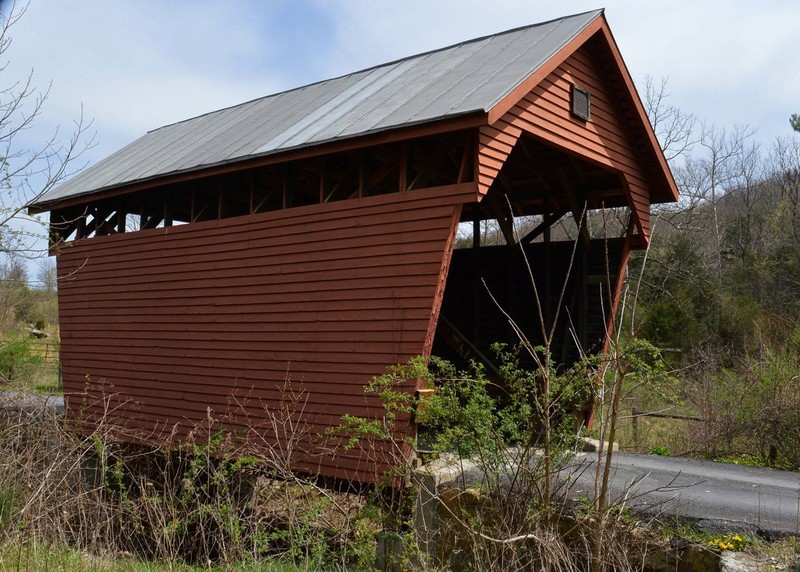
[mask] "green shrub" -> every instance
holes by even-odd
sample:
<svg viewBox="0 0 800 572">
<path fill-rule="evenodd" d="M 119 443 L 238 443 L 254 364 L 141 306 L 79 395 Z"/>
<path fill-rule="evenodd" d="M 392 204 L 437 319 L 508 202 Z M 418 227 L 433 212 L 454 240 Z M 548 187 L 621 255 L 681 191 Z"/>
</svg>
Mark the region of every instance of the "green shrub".
<svg viewBox="0 0 800 572">
<path fill-rule="evenodd" d="M 703 448 L 712 457 L 736 455 L 756 455 L 764 465 L 788 469 L 800 469 L 800 358 L 790 350 L 782 351 L 765 350 L 763 357 L 757 360 L 751 358 L 738 368 L 723 368 L 718 373 L 706 374 L 700 387 L 703 393 L 698 396 L 703 405 L 703 413 L 707 420 Z"/>
<path fill-rule="evenodd" d="M 672 452 L 668 447 L 664 446 L 655 446 L 649 451 L 653 455 L 663 456 L 667 457 L 672 456 Z"/>
<path fill-rule="evenodd" d="M 33 339 L 19 336 L 8 339 L 4 342 L 0 342 L 0 383 L 12 384 L 29 380 L 36 367 L 42 363 L 42 358 L 33 347 Z"/>
<path fill-rule="evenodd" d="M 16 488 L 9 486 L 0 489 L 0 535 L 4 535 L 12 529 L 15 523 L 16 514 L 20 507 L 19 504 L 20 495 Z"/>
</svg>

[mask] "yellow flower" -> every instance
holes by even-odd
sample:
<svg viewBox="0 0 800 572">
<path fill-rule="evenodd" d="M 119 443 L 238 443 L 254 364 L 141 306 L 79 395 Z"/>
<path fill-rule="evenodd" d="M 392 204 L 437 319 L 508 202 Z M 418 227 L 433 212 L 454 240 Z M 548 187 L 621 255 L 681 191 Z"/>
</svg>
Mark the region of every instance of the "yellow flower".
<svg viewBox="0 0 800 572">
<path fill-rule="evenodd" d="M 728 543 L 727 547 L 729 550 L 733 550 L 734 549 L 734 545 L 732 543 Z"/>
</svg>

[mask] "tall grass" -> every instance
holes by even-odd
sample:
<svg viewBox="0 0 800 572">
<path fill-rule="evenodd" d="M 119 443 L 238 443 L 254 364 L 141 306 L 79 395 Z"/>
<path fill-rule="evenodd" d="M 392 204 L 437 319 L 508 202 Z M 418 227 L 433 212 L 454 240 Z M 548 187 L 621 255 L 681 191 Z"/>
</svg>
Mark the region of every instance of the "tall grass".
<svg viewBox="0 0 800 572">
<path fill-rule="evenodd" d="M 206 438 L 175 448 L 123 444 L 138 439 L 106 420 L 99 420 L 90 434 L 80 434 L 67 419 L 51 410 L 20 411 L 3 407 L 0 411 L 0 542 L 25 552 L 23 560 L 40 557 L 41 547 L 69 547 L 91 555 L 124 554 L 177 566 L 187 563 L 201 566 L 234 562 L 320 569 L 371 566 L 374 560 L 374 528 L 368 497 L 350 492 L 336 492 L 321 487 L 314 478 L 297 475 L 270 448 L 235 449 L 230 436 L 218 430 L 218 421 L 210 416 L 196 432 Z"/>
</svg>

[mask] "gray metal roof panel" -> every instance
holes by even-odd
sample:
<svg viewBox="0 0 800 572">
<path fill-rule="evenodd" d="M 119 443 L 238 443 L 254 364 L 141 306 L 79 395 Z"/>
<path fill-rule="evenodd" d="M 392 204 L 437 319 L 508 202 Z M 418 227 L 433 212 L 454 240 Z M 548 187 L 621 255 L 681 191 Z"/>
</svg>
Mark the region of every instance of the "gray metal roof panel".
<svg viewBox="0 0 800 572">
<path fill-rule="evenodd" d="M 405 98 L 402 102 L 397 102 L 397 106 L 372 127 L 376 129 L 384 129 L 396 125 L 401 125 L 414 121 L 424 120 L 428 118 L 425 114 L 419 113 L 427 108 L 439 97 L 443 97 L 452 86 L 441 81 L 446 77 L 452 78 L 452 70 L 462 65 L 474 56 L 475 52 L 489 43 L 489 39 L 485 39 L 479 47 L 470 44 L 458 46 L 445 58 L 441 60 L 430 70 L 408 89 L 414 96 Z M 484 111 L 482 106 L 471 111 Z"/>
<path fill-rule="evenodd" d="M 293 91 L 279 100 L 258 100 L 255 112 L 249 115 L 241 125 L 229 126 L 226 133 L 230 138 L 220 142 L 209 140 L 205 142 L 210 163 L 234 159 L 238 157 L 256 154 L 265 141 L 280 137 L 295 126 L 299 118 L 303 118 L 322 106 L 326 105 L 339 92 L 346 89 L 353 78 L 345 77 L 338 80 L 334 89 L 327 85 L 315 84 Z"/>
<path fill-rule="evenodd" d="M 477 112 L 487 112 L 540 67 L 603 12 L 597 10 L 480 38 L 262 98 L 153 130 L 90 168 L 86 169 L 38 200 L 35 206 L 154 178 L 346 138 L 357 137 L 380 131 Z"/>
<path fill-rule="evenodd" d="M 459 104 L 468 108 L 483 103 L 487 112 L 511 92 L 522 81 L 517 78 L 526 78 L 552 58 L 565 44 L 564 38 L 574 38 L 591 22 L 577 21 L 570 18 L 551 22 L 548 31 L 529 28 L 521 31 L 508 46 L 511 57 L 507 57 L 504 62 L 494 62 L 494 71 L 487 82 Z M 497 89 L 504 86 L 505 89 Z"/>
<path fill-rule="evenodd" d="M 349 136 L 355 133 L 366 132 L 376 129 L 381 121 L 409 99 L 414 97 L 435 79 L 432 72 L 436 67 L 443 55 L 438 52 L 413 61 L 413 66 L 404 77 L 402 82 L 398 81 L 381 93 L 381 98 L 375 97 L 373 106 L 369 109 L 362 109 L 354 110 L 342 119 L 342 128 L 338 131 L 331 129 L 318 135 L 322 138 L 326 136 L 335 137 Z"/>
<path fill-rule="evenodd" d="M 415 61 L 403 61 L 389 68 L 381 68 L 382 73 L 377 77 L 372 74 L 351 87 L 352 93 L 346 98 L 336 102 L 335 106 L 328 110 L 318 110 L 311 114 L 303 123 L 303 127 L 285 141 L 284 145 L 292 146 L 312 141 L 321 141 L 338 138 L 349 131 L 355 119 L 381 107 L 381 103 L 386 99 L 386 94 L 396 89 L 398 85 L 402 85 Z"/>
</svg>

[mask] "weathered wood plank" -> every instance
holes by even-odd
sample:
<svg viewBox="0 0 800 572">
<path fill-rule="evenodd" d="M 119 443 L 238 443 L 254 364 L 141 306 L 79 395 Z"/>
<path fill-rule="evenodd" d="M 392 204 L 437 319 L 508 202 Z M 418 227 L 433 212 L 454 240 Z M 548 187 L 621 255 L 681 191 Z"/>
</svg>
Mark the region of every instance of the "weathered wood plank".
<svg viewBox="0 0 800 572">
<path fill-rule="evenodd" d="M 375 397 L 364 395 L 363 387 L 389 366 L 430 350 L 462 201 L 475 199 L 476 183 L 470 183 L 240 217 L 87 240 L 65 248 L 58 258 L 59 274 L 66 277 L 59 289 L 65 391 L 76 396 L 83 391 L 88 377 L 98 392 L 104 385 L 118 393 L 120 417 L 150 420 L 141 427 L 186 425 L 205 419 L 208 407 L 221 416 L 233 396 L 245 394 L 272 407 L 279 407 L 279 390 L 288 377 L 308 391 L 307 413 L 327 418 L 314 426 L 320 433 L 339 422 L 343 413 L 379 415 L 382 407 Z M 340 466 L 340 458 L 322 460 L 321 473 L 338 477 L 351 467 L 374 467 L 373 461 L 356 457 Z M 303 457 L 297 466 L 314 462 Z"/>
</svg>

